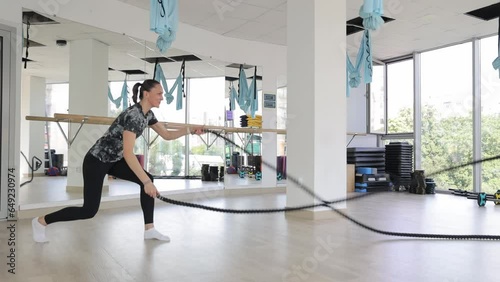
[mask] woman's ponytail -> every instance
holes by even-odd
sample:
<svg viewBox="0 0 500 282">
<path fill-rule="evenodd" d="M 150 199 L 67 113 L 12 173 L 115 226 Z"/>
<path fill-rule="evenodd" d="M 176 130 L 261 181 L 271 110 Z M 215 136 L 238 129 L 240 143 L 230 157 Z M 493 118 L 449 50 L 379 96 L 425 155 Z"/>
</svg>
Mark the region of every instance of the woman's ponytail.
<svg viewBox="0 0 500 282">
<path fill-rule="evenodd" d="M 139 92 L 139 88 L 143 85 L 142 84 L 138 82 L 139 83 L 136 83 L 133 87 L 133 94 L 132 98 L 134 102 L 135 105 L 137 102 L 137 97 Z"/>
<path fill-rule="evenodd" d="M 132 98 L 135 104 L 139 101 L 137 101 L 138 95 L 139 97 L 139 99 L 142 100 L 144 91 L 151 91 L 152 88 L 161 83 L 158 82 L 158 81 L 150 79 L 146 79 L 143 83 L 136 83 L 133 87 L 133 94 Z"/>
</svg>

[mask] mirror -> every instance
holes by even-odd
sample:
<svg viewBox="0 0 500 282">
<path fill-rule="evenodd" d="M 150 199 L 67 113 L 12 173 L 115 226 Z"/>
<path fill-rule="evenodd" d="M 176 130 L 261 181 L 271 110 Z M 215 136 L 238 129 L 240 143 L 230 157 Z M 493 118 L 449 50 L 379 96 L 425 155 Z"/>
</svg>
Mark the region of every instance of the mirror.
<svg viewBox="0 0 500 282">
<path fill-rule="evenodd" d="M 184 79 L 184 91 L 177 95 L 177 88 L 171 93 L 175 99 L 169 104 L 165 98 L 158 109 L 152 109 L 158 120 L 179 123 L 204 124 L 216 126 L 225 126 L 225 70 L 227 63 L 172 48 L 164 54 L 158 52 L 154 43 L 92 27 L 60 18 L 37 14 L 36 17 L 45 17 L 55 22 L 48 24 L 39 24 L 31 17 L 30 32 L 24 24 L 25 36 L 29 35 L 28 61 L 23 71 L 23 86 L 33 86 L 34 79 L 43 82 L 42 91 L 46 93 L 46 106 L 34 115 L 51 117 L 56 113 L 73 113 L 69 107 L 69 88 L 71 44 L 79 40 L 94 40 L 108 46 L 109 66 L 108 72 L 109 92 L 105 89 L 99 94 L 108 97 L 107 117 L 116 117 L 124 108 L 132 103 L 132 88 L 135 83 L 154 76 L 156 66 L 160 66 L 164 74 L 168 90 L 172 90 L 174 83 L 182 72 Z M 45 163 L 36 171 L 33 180 L 20 187 L 19 200 L 22 209 L 57 202 L 65 203 L 82 199 L 82 190 L 68 189 L 67 180 L 71 175 L 71 171 L 68 167 L 68 143 L 64 135 L 71 139 L 76 135 L 75 142 L 70 146 L 77 146 L 78 141 L 83 135 L 72 128 L 68 133 L 68 123 L 60 122 L 60 128 L 56 122 L 28 121 L 24 117 L 30 114 L 29 98 L 36 94 L 27 87 L 23 87 L 22 126 L 26 128 L 38 128 L 41 133 L 37 136 L 23 135 L 21 149 L 26 155 L 26 160 L 21 156 L 23 181 L 29 181 L 32 174 L 27 164 L 35 154 Z M 216 189 L 223 189 L 223 182 L 201 182 L 201 164 L 209 162 L 224 166 L 224 142 L 205 135 L 179 139 L 172 141 L 162 141 L 151 131 L 137 139 L 135 152 L 140 162 L 153 174 L 159 178 L 155 181 L 160 192 L 167 191 L 210 187 Z M 109 189 L 104 189 L 103 198 L 123 197 L 129 195 L 138 195 L 138 188 L 136 184 L 117 179 L 109 178 L 105 183 Z M 56 176 L 46 176 L 51 167 L 57 167 L 59 171 Z M 37 141 L 41 147 L 37 154 L 29 148 Z M 99 126 L 101 132 L 93 136 L 96 140 L 109 126 Z M 118 101 L 125 86 L 127 100 Z M 176 178 L 189 180 L 166 184 Z M 92 115 L 93 109 L 77 114 Z M 51 141 L 45 144 L 45 138 Z M 22 132 L 33 132 L 29 129 Z M 85 125 L 82 130 L 91 125 Z M 91 100 L 93 94 L 89 94 Z"/>
</svg>

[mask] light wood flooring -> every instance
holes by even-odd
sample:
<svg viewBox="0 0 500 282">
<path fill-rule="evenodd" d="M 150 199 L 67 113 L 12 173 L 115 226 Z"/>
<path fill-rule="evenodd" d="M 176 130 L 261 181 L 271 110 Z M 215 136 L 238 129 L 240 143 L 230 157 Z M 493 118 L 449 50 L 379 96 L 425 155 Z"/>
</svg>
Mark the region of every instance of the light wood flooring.
<svg viewBox="0 0 500 282">
<path fill-rule="evenodd" d="M 498 275 L 500 241 L 457 241 L 388 237 L 365 230 L 341 218 L 313 221 L 282 214 L 248 215 L 231 215 L 174 206 L 157 201 L 155 220 L 157 229 L 172 237 L 170 243 L 143 240 L 142 214 L 139 207 L 118 208 L 100 211 L 95 218 L 89 220 L 54 224 L 48 227 L 47 234 L 51 242 L 44 244 L 33 243 L 31 236 L 31 223 L 29 219 L 16 221 L 16 275 L 7 274 L 8 236 L 7 226 L 13 222 L 0 222 L 0 281 L 46 282 L 143 281 L 165 282 L 210 281 L 218 282 L 339 281 L 499 281 Z M 405 232 L 463 234 L 500 234 L 500 208 L 490 203 L 481 208 L 472 200 L 450 195 L 413 195 L 403 192 L 388 192 L 357 201 L 349 202 L 345 211 L 360 221 L 381 229 Z M 260 208 L 283 207 L 286 201 L 284 192 L 272 194 L 198 199 L 197 203 L 230 208 Z"/>
</svg>

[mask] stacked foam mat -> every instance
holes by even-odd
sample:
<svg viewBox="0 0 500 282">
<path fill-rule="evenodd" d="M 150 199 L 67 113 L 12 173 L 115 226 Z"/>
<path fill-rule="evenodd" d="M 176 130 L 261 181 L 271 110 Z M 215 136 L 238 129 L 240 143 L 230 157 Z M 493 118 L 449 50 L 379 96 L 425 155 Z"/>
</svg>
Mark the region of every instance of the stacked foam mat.
<svg viewBox="0 0 500 282">
<path fill-rule="evenodd" d="M 262 116 L 260 115 L 256 115 L 255 118 L 252 118 L 251 115 L 241 115 L 240 118 L 240 125 L 241 127 L 245 127 L 262 128 Z"/>
<path fill-rule="evenodd" d="M 355 191 L 360 192 L 366 192 L 389 191 L 391 188 L 391 182 L 389 176 L 385 172 L 385 148 L 369 147 L 356 147 L 352 148 L 347 148 L 347 163 L 355 165 L 356 176 L 355 177 Z"/>
<path fill-rule="evenodd" d="M 388 174 L 389 174 L 394 185 L 394 189 L 398 191 L 402 188 L 407 190 L 410 188 L 411 180 L 411 175 L 413 168 L 413 146 L 407 142 L 392 142 L 385 146 L 386 155 L 385 158 L 385 167 Z"/>
<path fill-rule="evenodd" d="M 368 168 L 376 168 L 378 173 L 384 173 L 385 169 L 385 148 L 371 147 L 353 147 L 351 148 L 347 148 L 347 163 L 355 165 L 356 169 L 361 167 Z"/>
</svg>

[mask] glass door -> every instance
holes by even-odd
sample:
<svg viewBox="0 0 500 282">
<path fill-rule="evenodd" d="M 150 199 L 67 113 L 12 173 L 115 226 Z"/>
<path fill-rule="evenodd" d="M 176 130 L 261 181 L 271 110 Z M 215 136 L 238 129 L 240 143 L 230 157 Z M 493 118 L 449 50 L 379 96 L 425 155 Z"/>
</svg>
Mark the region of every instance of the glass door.
<svg viewBox="0 0 500 282">
<path fill-rule="evenodd" d="M 0 124 L 0 132 L 2 132 L 2 136 L 0 154 L 0 170 L 1 180 L 5 179 L 5 173 L 4 168 L 6 164 L 4 158 L 3 158 L 5 150 L 4 145 L 4 140 L 7 134 L 4 134 L 4 120 L 5 122 L 4 113 L 4 104 L 3 102 L 5 93 L 4 92 L 4 45 L 4 41 L 5 33 L 0 29 L 0 116 L 2 116 L 2 121 Z M 0 219 L 3 219 L 7 217 L 7 198 L 8 182 L 2 181 L 1 185 L 0 194 Z"/>
<path fill-rule="evenodd" d="M 10 39 L 11 33 L 4 30 L 0 27 L 0 115 L 2 118 L 0 125 L 1 138 L 0 157 L 0 177 L 1 181 L 0 186 L 0 221 L 7 218 L 11 219 L 16 217 L 15 195 L 18 178 L 17 180 L 18 174 L 15 168 L 9 170 L 9 162 L 12 156 L 9 156 L 9 146 L 12 145 L 12 141 L 9 123 L 10 119 L 10 108 L 9 104 L 10 96 L 10 60 L 11 56 L 10 51 L 11 42 Z"/>
</svg>

